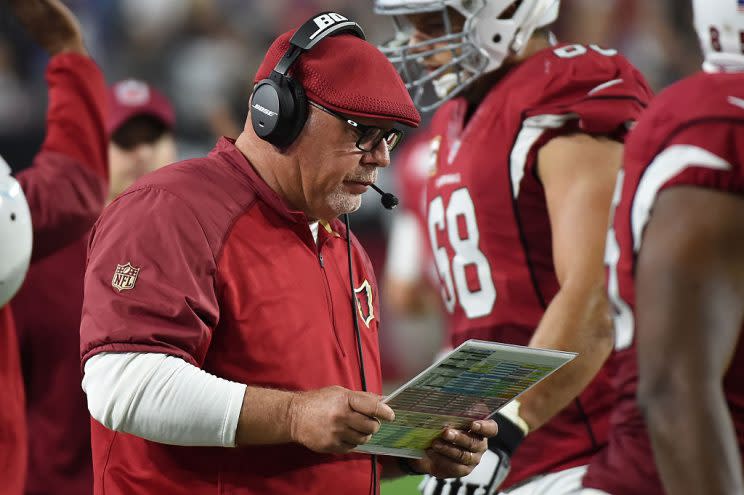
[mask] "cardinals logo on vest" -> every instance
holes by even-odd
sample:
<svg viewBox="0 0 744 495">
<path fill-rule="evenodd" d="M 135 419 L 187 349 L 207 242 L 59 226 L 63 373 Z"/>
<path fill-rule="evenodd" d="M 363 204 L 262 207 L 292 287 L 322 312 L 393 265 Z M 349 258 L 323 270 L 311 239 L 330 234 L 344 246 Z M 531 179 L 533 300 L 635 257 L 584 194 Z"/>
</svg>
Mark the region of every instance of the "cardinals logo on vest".
<svg viewBox="0 0 744 495">
<path fill-rule="evenodd" d="M 123 265 L 117 264 L 116 270 L 112 280 L 112 286 L 120 292 L 124 290 L 128 290 L 133 289 L 136 283 L 140 268 L 133 266 L 129 261 Z"/>
<path fill-rule="evenodd" d="M 354 290 L 357 301 L 357 307 L 361 318 L 365 325 L 369 328 L 371 322 L 374 317 L 374 311 L 372 289 L 368 281 L 365 279 L 363 283 L 359 287 Z"/>
</svg>

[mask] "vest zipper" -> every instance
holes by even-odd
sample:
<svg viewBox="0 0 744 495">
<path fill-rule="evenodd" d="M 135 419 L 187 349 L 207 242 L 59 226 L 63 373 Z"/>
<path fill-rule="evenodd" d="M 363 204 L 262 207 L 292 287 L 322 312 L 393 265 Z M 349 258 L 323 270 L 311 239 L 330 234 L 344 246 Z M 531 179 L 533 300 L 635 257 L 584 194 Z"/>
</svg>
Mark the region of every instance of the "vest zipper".
<svg viewBox="0 0 744 495">
<path fill-rule="evenodd" d="M 322 253 L 320 251 L 321 247 L 318 247 L 318 258 L 324 286 L 329 317 L 333 332 L 338 348 L 341 353 L 342 357 L 346 358 L 346 354 L 339 335 L 335 319 L 335 314 L 333 310 L 333 302 L 332 293 L 330 289 L 330 284 L 328 279 L 328 275 L 326 270 Z"/>
</svg>

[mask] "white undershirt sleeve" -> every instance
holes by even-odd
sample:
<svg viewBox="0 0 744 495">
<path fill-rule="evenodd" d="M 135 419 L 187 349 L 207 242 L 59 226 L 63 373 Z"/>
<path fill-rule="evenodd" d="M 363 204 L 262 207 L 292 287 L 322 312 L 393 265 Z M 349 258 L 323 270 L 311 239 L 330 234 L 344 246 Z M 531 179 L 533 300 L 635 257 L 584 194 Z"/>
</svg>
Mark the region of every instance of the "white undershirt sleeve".
<svg viewBox="0 0 744 495">
<path fill-rule="evenodd" d="M 212 375 L 180 358 L 159 353 L 102 353 L 92 357 L 86 362 L 82 386 L 87 395 L 88 408 L 92 417 L 111 430 L 124 432 L 156 442 L 184 446 L 212 446 L 235 447 L 237 426 L 247 385 L 226 380 Z"/>
</svg>

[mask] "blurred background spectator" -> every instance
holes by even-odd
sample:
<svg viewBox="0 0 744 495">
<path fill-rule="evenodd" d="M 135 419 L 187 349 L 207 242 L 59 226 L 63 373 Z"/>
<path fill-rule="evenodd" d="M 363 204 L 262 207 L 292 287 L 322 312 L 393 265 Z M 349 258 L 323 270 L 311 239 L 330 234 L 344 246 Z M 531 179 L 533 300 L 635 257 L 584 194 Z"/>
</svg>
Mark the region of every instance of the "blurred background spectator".
<svg viewBox="0 0 744 495">
<path fill-rule="evenodd" d="M 109 82 L 129 76 L 150 81 L 174 101 L 178 123 L 175 132 L 180 159 L 206 154 L 218 135 L 235 136 L 244 123 L 251 80 L 265 50 L 275 35 L 297 25 L 314 13 L 325 10 L 336 10 L 360 22 L 372 42 L 384 42 L 393 32 L 389 19 L 373 15 L 371 0 L 65 0 L 82 21 L 90 52 L 103 69 Z M 617 48 L 640 68 L 656 90 L 698 69 L 701 60 L 695 38 L 691 34 L 689 4 L 673 0 L 563 0 L 561 18 L 554 30 L 559 38 Z M 40 126 L 46 102 L 43 81 L 44 54 L 29 43 L 0 7 L 0 152 L 13 164 L 28 164 L 45 131 Z M 408 378 L 430 359 L 440 342 L 439 327 L 396 326 L 395 314 L 385 314 L 382 336 L 383 357 L 407 356 L 385 362 L 385 378 L 392 383 Z M 389 215 L 379 205 L 377 197 L 369 197 L 353 220 L 353 228 L 364 242 L 382 279 Z M 407 346 L 411 332 L 432 331 L 432 346 Z M 380 186 L 404 194 L 394 183 L 394 174 L 387 170 L 381 176 Z M 405 347 L 405 352 L 395 352 L 398 347 Z"/>
</svg>

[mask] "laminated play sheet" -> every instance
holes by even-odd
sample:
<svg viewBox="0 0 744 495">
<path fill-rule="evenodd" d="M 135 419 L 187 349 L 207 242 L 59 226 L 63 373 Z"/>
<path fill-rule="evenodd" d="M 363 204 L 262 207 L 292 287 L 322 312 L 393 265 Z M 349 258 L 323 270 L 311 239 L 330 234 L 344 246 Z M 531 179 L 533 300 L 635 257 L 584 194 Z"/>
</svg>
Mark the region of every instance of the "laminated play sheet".
<svg viewBox="0 0 744 495">
<path fill-rule="evenodd" d="M 467 430 L 472 421 L 489 418 L 506 404 L 574 358 L 576 353 L 533 348 L 474 340 L 468 340 L 388 396 L 385 401 L 395 412 L 396 418 L 394 422 L 388 423 L 383 422 L 380 429 L 367 444 L 358 446 L 356 451 L 361 452 L 413 458 L 421 458 L 433 440 L 441 434 L 446 426 Z"/>
</svg>

